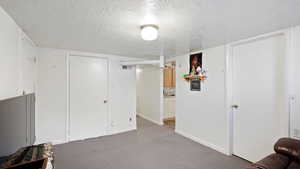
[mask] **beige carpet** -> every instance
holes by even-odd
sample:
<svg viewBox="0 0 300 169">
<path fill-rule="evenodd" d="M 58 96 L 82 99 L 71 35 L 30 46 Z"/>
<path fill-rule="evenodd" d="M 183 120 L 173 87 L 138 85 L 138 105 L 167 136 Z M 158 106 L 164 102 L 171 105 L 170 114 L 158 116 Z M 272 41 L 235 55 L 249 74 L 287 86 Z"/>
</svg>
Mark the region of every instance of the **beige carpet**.
<svg viewBox="0 0 300 169">
<path fill-rule="evenodd" d="M 99 138 L 64 144 L 55 146 L 55 164 L 57 169 L 244 169 L 249 163 L 239 158 L 233 156 L 231 157 L 227 156 L 199 144 L 177 134 L 169 127 L 159 126 L 138 117 L 138 130 L 110 136 L 99 137 Z"/>
</svg>

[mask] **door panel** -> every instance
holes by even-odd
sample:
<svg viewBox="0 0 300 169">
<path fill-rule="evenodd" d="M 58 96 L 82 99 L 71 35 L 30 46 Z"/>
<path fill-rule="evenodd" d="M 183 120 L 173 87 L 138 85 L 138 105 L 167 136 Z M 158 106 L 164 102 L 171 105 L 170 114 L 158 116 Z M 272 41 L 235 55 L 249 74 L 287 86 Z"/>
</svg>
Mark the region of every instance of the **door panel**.
<svg viewBox="0 0 300 169">
<path fill-rule="evenodd" d="M 108 71 L 107 60 L 98 58 L 85 57 L 77 56 L 71 56 L 70 59 L 70 126 L 70 140 L 77 140 L 101 136 L 105 134 L 107 125 L 108 117 L 108 112 L 106 103 L 104 102 L 107 98 L 107 93 L 108 89 L 107 84 L 107 75 Z"/>
<path fill-rule="evenodd" d="M 234 127 L 233 150 L 234 154 L 250 161 L 255 162 L 273 152 L 273 146 L 277 139 L 288 134 L 286 133 L 282 133 L 281 117 L 286 115 L 284 104 L 285 100 L 284 81 L 284 64 L 283 60 L 284 54 L 284 35 L 281 35 L 276 36 L 238 45 L 233 47 L 234 73 L 234 81 L 233 85 L 234 95 L 234 103 L 239 106 L 234 113 Z"/>
</svg>

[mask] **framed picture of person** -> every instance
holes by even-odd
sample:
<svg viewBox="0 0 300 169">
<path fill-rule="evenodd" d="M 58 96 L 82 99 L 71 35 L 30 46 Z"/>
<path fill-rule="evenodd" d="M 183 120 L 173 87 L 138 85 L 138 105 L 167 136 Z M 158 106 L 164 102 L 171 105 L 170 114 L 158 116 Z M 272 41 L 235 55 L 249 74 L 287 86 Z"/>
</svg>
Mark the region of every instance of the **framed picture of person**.
<svg viewBox="0 0 300 169">
<path fill-rule="evenodd" d="M 199 75 L 199 74 L 202 70 L 202 53 L 198 53 L 190 55 L 190 69 L 189 74 L 192 75 Z"/>
<path fill-rule="evenodd" d="M 194 76 L 201 76 L 202 74 L 202 53 L 198 53 L 190 55 L 190 66 L 189 75 Z M 193 79 L 191 79 L 190 84 L 190 90 L 193 91 L 200 91 L 201 89 L 201 80 L 197 78 Z"/>
</svg>

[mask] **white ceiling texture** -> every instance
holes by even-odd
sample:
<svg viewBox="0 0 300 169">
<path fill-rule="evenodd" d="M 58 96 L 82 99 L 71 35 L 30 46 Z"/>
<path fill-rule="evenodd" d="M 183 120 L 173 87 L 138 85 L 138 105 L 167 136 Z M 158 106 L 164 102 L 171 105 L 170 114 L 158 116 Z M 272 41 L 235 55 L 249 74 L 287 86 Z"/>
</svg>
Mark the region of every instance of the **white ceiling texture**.
<svg viewBox="0 0 300 169">
<path fill-rule="evenodd" d="M 300 0 L 0 0 L 0 4 L 15 20 L 24 30 L 38 46 L 55 48 L 79 50 L 83 51 L 112 54 L 134 57 L 154 58 L 162 54 L 166 56 L 174 56 L 205 48 L 216 46 L 229 42 L 293 26 L 300 24 Z M 140 31 L 140 24 L 157 24 L 159 27 L 159 40 L 149 42 L 141 40 Z"/>
</svg>

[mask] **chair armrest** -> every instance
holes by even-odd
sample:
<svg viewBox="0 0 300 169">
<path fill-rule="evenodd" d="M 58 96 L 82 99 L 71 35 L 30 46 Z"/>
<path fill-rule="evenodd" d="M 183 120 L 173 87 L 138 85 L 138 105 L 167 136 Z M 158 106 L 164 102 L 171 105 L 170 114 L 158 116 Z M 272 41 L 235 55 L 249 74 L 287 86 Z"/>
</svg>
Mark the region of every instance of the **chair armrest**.
<svg viewBox="0 0 300 169">
<path fill-rule="evenodd" d="M 254 164 L 254 166 L 255 166 L 260 169 L 275 169 L 273 168 L 279 169 L 283 169 L 288 168 L 286 167 L 290 164 L 290 160 L 287 156 L 280 154 L 275 154 L 275 153 L 268 156 Z"/>
<path fill-rule="evenodd" d="M 298 161 L 300 161 L 300 140 L 298 140 L 290 138 L 280 138 L 276 143 L 274 147 L 274 149 L 277 153 L 285 155 L 289 157 Z"/>
</svg>

